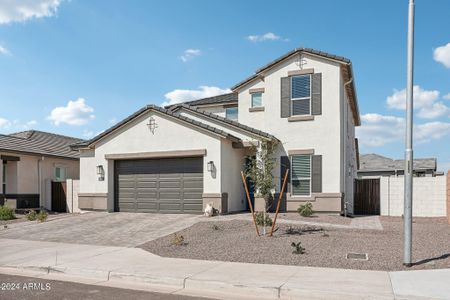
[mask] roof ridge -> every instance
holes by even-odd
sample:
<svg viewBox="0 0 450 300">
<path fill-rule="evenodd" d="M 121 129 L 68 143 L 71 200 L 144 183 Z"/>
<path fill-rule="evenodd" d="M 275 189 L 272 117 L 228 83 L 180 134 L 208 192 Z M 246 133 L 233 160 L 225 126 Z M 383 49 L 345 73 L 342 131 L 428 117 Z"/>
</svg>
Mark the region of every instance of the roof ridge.
<svg viewBox="0 0 450 300">
<path fill-rule="evenodd" d="M 81 140 L 82 141 L 83 139 L 60 134 L 49 132 L 31 129 L 30 130 L 26 130 L 7 134 L 8 136 L 13 137 L 25 139 L 29 139 L 36 133 L 40 133 L 53 136 L 71 139 Z M 19 137 L 14 135 L 20 134 L 27 133 L 29 132 L 31 133 L 29 137 L 27 138 Z"/>
</svg>

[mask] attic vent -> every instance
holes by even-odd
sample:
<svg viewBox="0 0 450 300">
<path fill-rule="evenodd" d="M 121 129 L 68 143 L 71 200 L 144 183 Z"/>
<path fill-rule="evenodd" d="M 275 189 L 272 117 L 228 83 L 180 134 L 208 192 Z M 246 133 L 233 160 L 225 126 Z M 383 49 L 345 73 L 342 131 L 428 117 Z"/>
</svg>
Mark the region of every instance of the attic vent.
<svg viewBox="0 0 450 300">
<path fill-rule="evenodd" d="M 366 253 L 347 253 L 346 255 L 346 259 L 351 260 L 360 260 L 367 261 L 368 259 L 368 254 Z"/>
</svg>

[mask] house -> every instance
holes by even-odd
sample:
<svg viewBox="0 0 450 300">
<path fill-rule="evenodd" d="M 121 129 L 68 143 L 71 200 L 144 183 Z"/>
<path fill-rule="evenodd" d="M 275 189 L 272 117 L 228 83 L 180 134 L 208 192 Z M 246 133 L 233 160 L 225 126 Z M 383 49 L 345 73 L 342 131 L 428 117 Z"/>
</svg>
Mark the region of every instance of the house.
<svg viewBox="0 0 450 300">
<path fill-rule="evenodd" d="M 246 198 L 240 174 L 247 155 L 254 155 L 264 141 L 276 145 L 274 174 L 276 181 L 275 196 L 279 195 L 281 182 L 286 169 L 290 170 L 289 183 L 283 199 L 284 210 L 295 211 L 300 204 L 310 201 L 316 211 L 340 213 L 345 208 L 351 214 L 353 207 L 353 185 L 357 167 L 357 146 L 354 127 L 361 125 L 351 61 L 346 58 L 307 48 L 299 48 L 289 52 L 259 69 L 252 75 L 234 86 L 231 93 L 193 101 L 165 108 L 149 104 L 91 140 L 73 145 L 80 153 L 80 182 L 79 205 L 81 209 L 116 211 L 182 213 L 201 213 L 206 204 L 211 203 L 222 213 L 246 210 Z"/>
<path fill-rule="evenodd" d="M 354 214 L 369 215 L 402 216 L 404 207 L 404 160 L 395 160 L 376 154 L 364 154 L 359 157 L 360 165 L 355 182 L 354 207 Z M 436 158 L 420 158 L 414 159 L 413 166 L 413 216 L 428 217 L 441 217 L 447 215 L 446 209 L 446 177 L 443 172 L 437 172 L 437 162 Z"/>
<path fill-rule="evenodd" d="M 373 176 L 404 176 L 405 161 L 400 159 L 395 160 L 376 154 L 365 154 L 359 156 L 360 163 L 360 167 L 357 173 L 359 178 L 363 178 Z M 415 158 L 413 163 L 414 175 L 417 177 L 443 175 L 437 172 L 437 162 L 436 158 Z"/>
<path fill-rule="evenodd" d="M 51 196 L 50 185 L 52 181 L 58 181 L 62 182 L 68 178 L 79 179 L 79 155 L 77 151 L 73 151 L 70 147 L 71 144 L 82 141 L 80 139 L 44 132 L 33 130 L 19 132 L 6 135 L 0 133 L 0 158 L 1 162 L 0 169 L 0 205 L 4 205 L 5 201 L 10 205 L 18 209 L 39 208 L 44 207 L 51 210 Z"/>
</svg>

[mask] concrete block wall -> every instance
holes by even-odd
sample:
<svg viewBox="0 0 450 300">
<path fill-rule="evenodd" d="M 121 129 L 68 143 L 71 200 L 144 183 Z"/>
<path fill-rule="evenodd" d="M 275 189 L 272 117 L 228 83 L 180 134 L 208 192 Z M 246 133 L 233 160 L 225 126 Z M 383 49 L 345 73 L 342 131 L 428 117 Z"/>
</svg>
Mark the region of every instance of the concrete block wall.
<svg viewBox="0 0 450 300">
<path fill-rule="evenodd" d="M 413 180 L 413 216 L 428 217 L 443 217 L 447 215 L 447 194 L 448 192 L 446 187 L 447 181 L 447 176 L 439 176 L 435 177 L 415 177 Z M 380 180 L 380 211 L 381 215 L 392 216 L 402 216 L 404 207 L 404 177 L 382 177 Z"/>
</svg>

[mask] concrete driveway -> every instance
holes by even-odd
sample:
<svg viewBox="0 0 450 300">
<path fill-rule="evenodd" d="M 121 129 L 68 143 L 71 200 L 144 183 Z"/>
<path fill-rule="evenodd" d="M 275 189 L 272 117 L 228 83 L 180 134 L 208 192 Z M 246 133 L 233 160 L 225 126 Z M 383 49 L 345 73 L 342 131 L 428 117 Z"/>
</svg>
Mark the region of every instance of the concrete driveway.
<svg viewBox="0 0 450 300">
<path fill-rule="evenodd" d="M 70 215 L 66 217 L 41 223 L 27 221 L 8 225 L 8 228 L 0 228 L 0 238 L 56 242 L 112 246 L 133 247 L 143 243 L 172 233 L 191 226 L 202 219 L 202 215 L 172 214 L 119 213 L 90 212 L 79 215 Z"/>
</svg>

